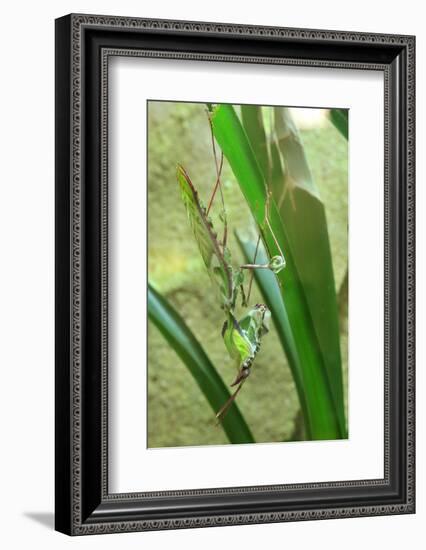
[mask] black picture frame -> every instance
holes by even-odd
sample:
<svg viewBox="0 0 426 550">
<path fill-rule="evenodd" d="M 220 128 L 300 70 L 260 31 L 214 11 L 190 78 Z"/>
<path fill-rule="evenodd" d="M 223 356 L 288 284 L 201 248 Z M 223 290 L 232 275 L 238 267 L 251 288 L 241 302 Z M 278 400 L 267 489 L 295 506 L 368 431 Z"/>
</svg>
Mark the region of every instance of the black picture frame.
<svg viewBox="0 0 426 550">
<path fill-rule="evenodd" d="M 283 28 L 71 14 L 56 20 L 56 431 L 56 514 L 56 530 L 75 535 L 348 517 L 414 513 L 414 302 L 415 40 L 413 36 Z M 107 447 L 107 405 L 108 401 L 107 356 L 107 197 L 106 130 L 108 107 L 105 91 L 109 55 L 132 55 L 136 50 L 146 57 L 287 64 L 314 67 L 337 67 L 343 69 L 374 69 L 383 72 L 385 85 L 384 109 L 385 125 L 384 155 L 385 161 L 384 203 L 385 211 L 385 384 L 384 478 L 371 480 L 199 490 L 120 494 L 108 494 Z"/>
</svg>

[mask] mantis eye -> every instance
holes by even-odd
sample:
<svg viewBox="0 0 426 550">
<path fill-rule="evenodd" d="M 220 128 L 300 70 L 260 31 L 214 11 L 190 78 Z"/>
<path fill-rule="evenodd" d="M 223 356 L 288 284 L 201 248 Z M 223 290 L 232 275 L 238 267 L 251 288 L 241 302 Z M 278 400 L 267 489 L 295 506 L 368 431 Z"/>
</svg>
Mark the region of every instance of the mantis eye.
<svg viewBox="0 0 426 550">
<path fill-rule="evenodd" d="M 272 257 L 268 265 L 269 269 L 271 269 L 276 274 L 280 272 L 286 266 L 286 262 L 283 256 L 281 256 L 277 255 Z"/>
</svg>

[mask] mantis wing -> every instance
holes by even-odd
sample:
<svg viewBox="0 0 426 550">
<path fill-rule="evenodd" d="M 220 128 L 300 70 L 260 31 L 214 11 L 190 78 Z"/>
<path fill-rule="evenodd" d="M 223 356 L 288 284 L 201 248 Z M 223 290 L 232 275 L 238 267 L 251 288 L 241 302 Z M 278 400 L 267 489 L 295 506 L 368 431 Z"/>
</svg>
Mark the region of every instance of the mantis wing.
<svg viewBox="0 0 426 550">
<path fill-rule="evenodd" d="M 246 332 L 241 326 L 239 322 L 234 318 L 232 314 L 229 314 L 229 318 L 224 327 L 223 334 L 224 342 L 231 357 L 236 360 L 238 370 L 242 363 L 253 354 L 256 345 L 251 341 Z"/>
<path fill-rule="evenodd" d="M 178 165 L 177 170 L 177 178 L 180 186 L 182 199 L 185 206 L 190 224 L 201 255 L 210 277 L 219 288 L 220 293 L 223 305 L 228 310 L 234 306 L 235 300 L 235 287 L 229 252 L 226 247 L 222 247 L 219 243 L 211 221 L 207 215 L 206 210 L 199 198 L 198 193 L 191 181 L 188 175 L 182 166 Z"/>
</svg>

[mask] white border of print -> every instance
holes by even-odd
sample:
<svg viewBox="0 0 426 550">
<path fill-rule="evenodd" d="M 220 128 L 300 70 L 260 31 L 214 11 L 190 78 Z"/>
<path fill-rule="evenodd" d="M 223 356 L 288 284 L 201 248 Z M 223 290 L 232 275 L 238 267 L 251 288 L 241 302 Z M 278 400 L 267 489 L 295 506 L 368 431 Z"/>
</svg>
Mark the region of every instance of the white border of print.
<svg viewBox="0 0 426 550">
<path fill-rule="evenodd" d="M 383 149 L 384 131 L 383 76 L 381 72 L 282 66 L 127 58 L 111 58 L 110 62 L 109 155 L 110 170 L 109 247 L 109 491 L 122 493 L 203 488 L 351 480 L 383 478 L 384 403 L 383 398 L 384 369 L 383 338 L 384 301 L 383 226 Z M 323 107 L 335 106 L 350 108 L 349 237 L 350 276 L 349 283 L 349 435 L 349 440 L 151 449 L 146 448 L 146 214 L 146 99 L 265 104 Z M 173 97 L 172 82 L 179 82 L 179 97 Z"/>
</svg>

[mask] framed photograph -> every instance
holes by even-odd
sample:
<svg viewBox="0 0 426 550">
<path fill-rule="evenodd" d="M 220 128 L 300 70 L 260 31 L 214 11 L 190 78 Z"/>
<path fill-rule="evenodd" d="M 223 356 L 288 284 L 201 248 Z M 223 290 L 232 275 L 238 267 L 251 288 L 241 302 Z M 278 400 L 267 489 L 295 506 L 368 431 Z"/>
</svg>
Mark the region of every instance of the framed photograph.
<svg viewBox="0 0 426 550">
<path fill-rule="evenodd" d="M 71 14 L 56 22 L 56 530 L 73 535 L 414 513 L 414 302 L 415 38 L 407 36 Z"/>
</svg>

